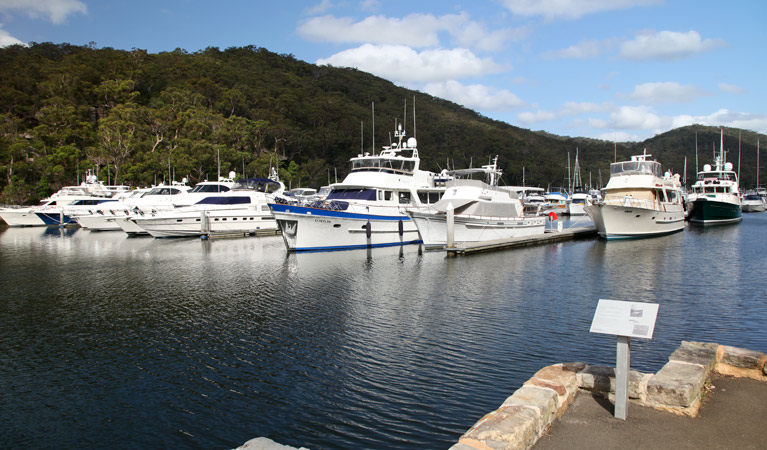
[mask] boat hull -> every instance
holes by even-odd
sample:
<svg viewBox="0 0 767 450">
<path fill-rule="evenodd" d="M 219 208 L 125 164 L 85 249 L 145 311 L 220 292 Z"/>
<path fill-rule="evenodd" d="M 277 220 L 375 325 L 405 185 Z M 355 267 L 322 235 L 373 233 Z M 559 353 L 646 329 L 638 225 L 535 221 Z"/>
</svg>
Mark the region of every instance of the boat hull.
<svg viewBox="0 0 767 450">
<path fill-rule="evenodd" d="M 454 243 L 474 243 L 544 234 L 545 230 L 545 218 L 541 217 L 500 218 L 465 217 L 458 215 L 454 216 L 453 239 Z M 447 222 L 445 214 L 439 214 L 420 212 L 411 212 L 410 215 L 418 229 L 425 248 L 430 249 L 444 248 L 447 244 Z"/>
<path fill-rule="evenodd" d="M 765 212 L 766 208 L 764 204 L 760 202 L 756 203 L 746 203 L 744 202 L 741 206 L 742 213 L 743 212 Z"/>
<path fill-rule="evenodd" d="M 592 220 L 599 235 L 606 240 L 641 238 L 650 237 L 674 233 L 684 229 L 684 212 L 680 205 L 672 211 L 667 211 L 629 206 L 612 205 L 600 203 L 588 205 L 584 208 Z"/>
<path fill-rule="evenodd" d="M 688 220 L 692 223 L 707 225 L 727 224 L 740 222 L 742 219 L 741 205 L 734 203 L 718 201 L 705 198 L 699 198 L 688 204 Z"/>
<path fill-rule="evenodd" d="M 77 219 L 78 224 L 83 228 L 93 231 L 121 231 L 120 227 L 116 222 L 116 220 L 125 218 L 125 216 L 117 216 L 95 215 L 78 216 Z"/>
<path fill-rule="evenodd" d="M 8 208 L 0 211 L 0 218 L 4 221 L 11 227 L 43 226 L 46 225 L 35 213 L 31 208 Z"/>
<path fill-rule="evenodd" d="M 415 244 L 421 243 L 420 236 L 414 222 L 405 214 L 388 215 L 377 215 L 280 204 L 270 204 L 288 251 L 327 251 Z"/>
<path fill-rule="evenodd" d="M 77 222 L 70 216 L 66 214 L 62 214 L 56 211 L 44 212 L 39 211 L 35 213 L 39 218 L 46 225 L 75 225 Z"/>
<path fill-rule="evenodd" d="M 158 238 L 241 235 L 276 234 L 278 229 L 277 222 L 271 214 L 258 211 L 243 211 L 225 213 L 220 211 L 191 213 L 166 217 L 154 217 L 134 219 L 140 227 L 154 237 Z"/>
<path fill-rule="evenodd" d="M 127 217 L 115 219 L 115 223 L 129 236 L 146 236 L 150 234 L 138 225 L 135 220 L 137 216 L 125 216 Z"/>
<path fill-rule="evenodd" d="M 573 216 L 581 216 L 586 215 L 585 206 L 584 204 L 580 203 L 571 203 L 569 204 L 568 205 L 568 215 Z"/>
</svg>

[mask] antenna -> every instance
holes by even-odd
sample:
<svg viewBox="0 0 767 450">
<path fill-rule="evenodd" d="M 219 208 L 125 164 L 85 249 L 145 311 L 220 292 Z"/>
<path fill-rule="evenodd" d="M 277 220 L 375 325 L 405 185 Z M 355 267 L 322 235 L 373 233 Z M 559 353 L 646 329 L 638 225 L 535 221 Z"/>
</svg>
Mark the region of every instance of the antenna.
<svg viewBox="0 0 767 450">
<path fill-rule="evenodd" d="M 365 122 L 361 121 L 361 153 L 364 153 L 364 123 Z"/>
<path fill-rule="evenodd" d="M 415 95 L 413 95 L 413 123 L 414 121 L 413 128 L 413 137 L 416 138 L 417 138 L 416 133 L 416 124 L 415 105 Z"/>
<path fill-rule="evenodd" d="M 372 154 L 375 155 L 375 115 L 374 102 L 372 102 L 372 132 L 373 130 L 372 145 L 373 149 Z"/>
<path fill-rule="evenodd" d="M 404 135 L 406 130 L 406 120 L 407 104 L 406 99 L 405 99 L 403 111 L 403 130 L 402 134 Z"/>
</svg>

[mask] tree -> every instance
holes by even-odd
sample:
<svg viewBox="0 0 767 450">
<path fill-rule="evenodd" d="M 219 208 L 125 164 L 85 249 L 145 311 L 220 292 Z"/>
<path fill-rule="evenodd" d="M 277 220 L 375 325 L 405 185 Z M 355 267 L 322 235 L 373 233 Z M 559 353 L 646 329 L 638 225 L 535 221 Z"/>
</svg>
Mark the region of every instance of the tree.
<svg viewBox="0 0 767 450">
<path fill-rule="evenodd" d="M 111 109 L 108 115 L 99 121 L 98 132 L 99 143 L 105 151 L 109 161 L 111 161 L 115 171 L 115 182 L 119 181 L 120 170 L 139 142 L 142 131 L 142 109 L 134 103 L 126 103 L 117 105 Z"/>
</svg>

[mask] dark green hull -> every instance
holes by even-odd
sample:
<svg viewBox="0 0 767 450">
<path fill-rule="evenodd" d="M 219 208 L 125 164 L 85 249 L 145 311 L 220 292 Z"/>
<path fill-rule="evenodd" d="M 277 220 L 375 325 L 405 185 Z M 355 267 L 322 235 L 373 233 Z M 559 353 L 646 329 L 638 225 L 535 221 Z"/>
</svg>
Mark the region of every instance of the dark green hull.
<svg viewBox="0 0 767 450">
<path fill-rule="evenodd" d="M 721 224 L 736 223 L 742 220 L 742 214 L 740 205 L 732 203 L 716 201 L 705 199 L 698 199 L 690 204 L 691 207 L 688 212 L 688 221 L 701 224 Z"/>
</svg>

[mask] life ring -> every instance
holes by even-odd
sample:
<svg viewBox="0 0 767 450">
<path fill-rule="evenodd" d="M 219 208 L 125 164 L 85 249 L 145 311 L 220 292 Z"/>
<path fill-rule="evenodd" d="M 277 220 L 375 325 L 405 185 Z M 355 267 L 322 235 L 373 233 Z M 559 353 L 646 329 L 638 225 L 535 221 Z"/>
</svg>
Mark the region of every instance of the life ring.
<svg viewBox="0 0 767 450">
<path fill-rule="evenodd" d="M 558 218 L 556 212 L 552 211 L 548 214 L 549 221 L 556 221 Z"/>
</svg>

